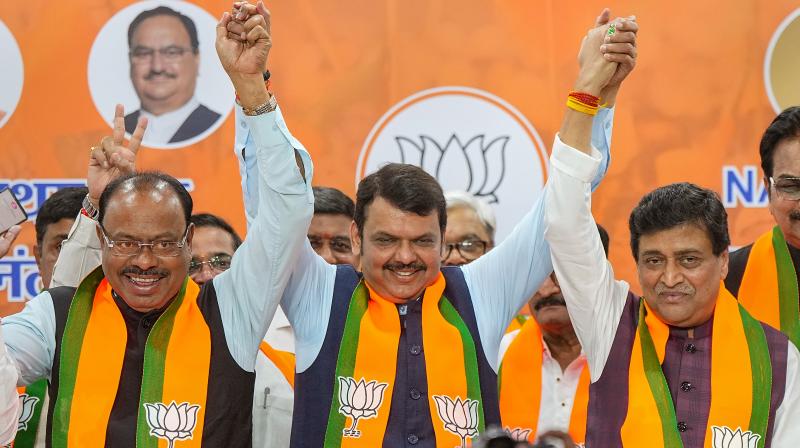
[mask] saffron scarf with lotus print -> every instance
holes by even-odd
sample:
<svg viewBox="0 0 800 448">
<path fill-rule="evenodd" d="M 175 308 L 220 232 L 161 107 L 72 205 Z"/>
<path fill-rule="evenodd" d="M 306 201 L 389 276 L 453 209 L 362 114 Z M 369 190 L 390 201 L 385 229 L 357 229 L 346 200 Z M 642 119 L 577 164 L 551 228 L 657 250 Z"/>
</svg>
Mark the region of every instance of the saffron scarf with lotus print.
<svg viewBox="0 0 800 448">
<path fill-rule="evenodd" d="M 757 319 L 768 324 L 784 333 L 796 346 L 800 346 L 800 311 L 797 275 L 786 240 L 780 228 L 776 226 L 772 230 L 759 237 L 753 245 L 750 252 L 737 296 L 741 304 Z"/>
<path fill-rule="evenodd" d="M 20 414 L 18 420 L 18 431 L 13 443 L 6 446 L 20 448 L 32 448 L 35 446 L 40 423 L 44 423 L 41 419 L 47 391 L 47 379 L 41 379 L 25 387 L 18 387 L 20 410 Z"/>
<path fill-rule="evenodd" d="M 379 296 L 362 280 L 357 286 L 351 298 L 336 367 L 336 380 L 325 438 L 325 448 L 352 447 L 382 447 L 388 421 L 395 378 L 397 353 L 401 331 L 399 313 L 395 304 Z M 440 273 L 436 281 L 425 290 L 422 300 L 422 330 L 429 403 L 437 446 L 465 446 L 484 429 L 484 422 L 476 348 L 470 332 L 451 302 L 443 294 L 446 284 L 444 276 Z"/>
<path fill-rule="evenodd" d="M 762 325 L 749 314 L 721 284 L 713 316 L 711 362 L 711 399 L 704 446 L 710 448 L 738 446 L 764 448 L 769 416 L 772 380 L 772 367 L 766 339 Z M 683 444 L 677 428 L 677 420 L 670 392 L 661 365 L 664 359 L 670 328 L 658 319 L 642 297 L 640 301 L 639 319 L 629 366 L 628 413 L 621 430 L 621 438 L 624 446 L 644 446 L 655 448 L 682 448 Z"/>
<path fill-rule="evenodd" d="M 71 302 L 61 344 L 58 394 L 53 412 L 52 443 L 53 448 L 96 446 L 105 446 L 108 421 L 117 394 L 127 340 L 127 331 L 124 319 L 112 295 L 112 289 L 99 266 L 81 282 Z M 177 442 L 181 448 L 201 447 L 211 351 L 210 330 L 197 304 L 199 287 L 187 278 L 178 294 L 159 317 L 150 331 L 145 346 L 142 381 L 139 400 L 136 436 L 136 448 L 172 448 Z"/>
<path fill-rule="evenodd" d="M 533 443 L 536 439 L 541 403 L 542 382 L 543 342 L 541 331 L 535 319 L 530 318 L 523 325 L 509 346 L 503 358 L 498 376 L 500 411 L 502 424 L 518 440 L 526 440 Z M 577 443 L 582 445 L 585 441 L 590 381 L 588 365 L 583 367 L 574 398 L 569 427 L 569 435 Z"/>
</svg>

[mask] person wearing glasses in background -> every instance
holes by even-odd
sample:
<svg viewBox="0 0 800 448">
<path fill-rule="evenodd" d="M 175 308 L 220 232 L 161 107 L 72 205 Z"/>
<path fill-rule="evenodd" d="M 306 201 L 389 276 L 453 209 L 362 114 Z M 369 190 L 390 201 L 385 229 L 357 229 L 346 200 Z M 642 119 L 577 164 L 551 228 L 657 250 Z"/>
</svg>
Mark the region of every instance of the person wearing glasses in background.
<svg viewBox="0 0 800 448">
<path fill-rule="evenodd" d="M 781 330 L 795 345 L 800 346 L 800 294 L 798 288 L 800 257 L 800 107 L 790 107 L 778 115 L 767 128 L 760 141 L 760 155 L 765 187 L 768 193 L 769 209 L 776 223 L 774 227 L 762 235 L 753 243 L 730 253 L 729 271 L 725 281 L 726 287 L 755 318 Z"/>
<path fill-rule="evenodd" d="M 483 200 L 469 193 L 461 191 L 447 191 L 445 196 L 447 211 L 447 225 L 445 233 L 442 256 L 442 264 L 448 266 L 459 266 L 470 262 L 483 255 L 494 246 L 494 238 L 496 226 L 496 219 L 492 208 Z"/>
<path fill-rule="evenodd" d="M 149 120 L 145 141 L 149 144 L 159 144 L 176 143 L 196 137 L 208 129 L 220 118 L 220 114 L 199 103 L 195 96 L 195 91 L 200 62 L 198 33 L 194 23 L 189 17 L 164 5 L 141 13 L 129 24 L 128 35 L 130 72 L 132 83 L 142 107 L 125 116 L 125 130 L 132 134 L 141 115 Z"/>
<path fill-rule="evenodd" d="M 350 229 L 355 209 L 355 205 L 352 199 L 339 190 L 330 187 L 314 186 L 313 190 L 314 196 L 314 214 L 307 235 L 312 249 L 330 264 L 348 264 L 358 268 L 360 259 L 359 254 L 353 251 L 350 236 Z"/>
</svg>

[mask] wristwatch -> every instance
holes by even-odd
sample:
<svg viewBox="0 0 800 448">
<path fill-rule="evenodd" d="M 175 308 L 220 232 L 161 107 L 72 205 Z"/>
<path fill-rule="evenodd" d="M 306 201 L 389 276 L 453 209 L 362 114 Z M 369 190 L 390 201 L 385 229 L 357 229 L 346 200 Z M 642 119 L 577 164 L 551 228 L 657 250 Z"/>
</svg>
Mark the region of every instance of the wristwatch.
<svg viewBox="0 0 800 448">
<path fill-rule="evenodd" d="M 82 213 L 93 220 L 97 220 L 99 215 L 99 211 L 94 207 L 89 199 L 88 193 L 84 198 L 82 204 Z"/>
</svg>

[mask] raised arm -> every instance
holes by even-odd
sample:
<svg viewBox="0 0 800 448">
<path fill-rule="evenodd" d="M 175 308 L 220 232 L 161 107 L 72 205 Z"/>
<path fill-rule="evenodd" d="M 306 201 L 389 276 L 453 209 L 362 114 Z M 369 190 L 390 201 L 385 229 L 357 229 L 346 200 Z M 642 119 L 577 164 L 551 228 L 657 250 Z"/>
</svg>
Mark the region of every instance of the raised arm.
<svg viewBox="0 0 800 448">
<path fill-rule="evenodd" d="M 259 344 L 269 325 L 305 242 L 307 230 L 313 211 L 313 197 L 310 185 L 312 167 L 310 158 L 302 146 L 295 147 L 287 134 L 278 124 L 275 98 L 267 91 L 261 74 L 271 48 L 269 14 L 265 9 L 256 13 L 254 5 L 238 5 L 233 14 L 225 13 L 217 28 L 217 53 L 238 94 L 247 128 L 252 139 L 257 173 L 257 196 L 257 207 L 244 242 L 234 255 L 231 268 L 214 279 L 213 283 L 219 299 L 220 309 L 230 351 L 239 365 L 249 370 L 253 368 Z M 231 32 L 238 27 L 241 32 Z"/>
<path fill-rule="evenodd" d="M 463 267 L 467 283 L 471 291 L 480 333 L 488 360 L 497 360 L 496 350 L 508 324 L 516 312 L 529 300 L 541 283 L 553 270 L 550 258 L 550 249 L 544 237 L 545 202 L 550 194 L 548 184 L 531 210 L 502 243 L 479 259 Z M 595 116 L 583 114 L 580 131 L 586 142 L 586 147 L 590 147 L 590 139 L 598 148 L 602 156 L 600 160 L 601 168 L 589 179 L 595 188 L 603 176 L 608 165 L 613 117 L 613 109 L 601 108 Z M 624 45 L 602 47 L 602 37 L 593 44 L 595 53 L 604 64 L 602 55 L 604 51 L 611 57 L 631 62 L 619 65 L 612 79 L 606 80 L 607 84 L 595 93 L 609 96 L 608 107 L 613 107 L 620 84 L 631 71 L 636 53 L 635 43 L 636 29 L 632 28 L 627 36 L 631 39 Z M 608 28 L 608 10 L 604 10 L 597 19 L 593 32 L 598 35 Z M 579 58 L 582 72 L 592 70 L 592 61 L 586 57 Z M 576 91 L 584 81 L 579 78 Z"/>
<path fill-rule="evenodd" d="M 590 182 L 599 164 L 600 155 L 591 145 L 590 138 L 592 115 L 567 107 L 560 133 L 556 137 L 551 158 L 551 169 L 545 206 L 546 238 L 549 242 L 554 269 L 564 296 L 577 335 L 587 356 L 593 379 L 599 378 L 611 347 L 629 285 L 614 280 L 613 271 L 605 256 L 591 211 L 591 197 Z M 606 32 L 607 27 L 591 30 L 584 40 L 580 54 L 581 70 L 574 90 L 598 96 L 619 70 L 618 60 L 597 50 L 605 38 L 607 47 L 635 39 L 636 23 L 632 20 L 615 20 L 612 25 L 616 31 Z"/>
<path fill-rule="evenodd" d="M 101 248 L 96 229 L 96 216 L 88 216 L 97 210 L 100 196 L 107 185 L 117 177 L 136 171 L 136 158 L 147 124 L 146 117 L 140 117 L 129 143 L 125 147 L 124 107 L 118 104 L 115 109 L 114 124 L 112 136 L 105 137 L 90 150 L 87 177 L 88 194 L 86 200 L 89 204 L 84 209 L 87 213 L 79 213 L 66 240 L 62 243 L 62 247 L 55 265 L 50 287 L 67 286 L 76 287 L 85 276 L 101 264 Z"/>
</svg>

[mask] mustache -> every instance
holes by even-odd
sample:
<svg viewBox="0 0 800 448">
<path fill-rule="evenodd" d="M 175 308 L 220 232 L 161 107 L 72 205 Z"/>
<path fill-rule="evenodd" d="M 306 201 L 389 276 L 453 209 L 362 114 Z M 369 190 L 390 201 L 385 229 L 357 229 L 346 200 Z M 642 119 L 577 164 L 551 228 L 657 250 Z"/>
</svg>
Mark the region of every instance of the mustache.
<svg viewBox="0 0 800 448">
<path fill-rule="evenodd" d="M 396 263 L 388 263 L 383 266 L 383 269 L 392 270 L 417 270 L 421 271 L 423 270 L 427 270 L 427 265 L 419 262 L 408 263 L 410 264 Z"/>
<path fill-rule="evenodd" d="M 693 294 L 695 292 L 694 288 L 686 284 L 682 284 L 675 287 L 668 287 L 658 283 L 655 287 L 655 291 L 657 295 L 673 293 L 677 293 L 689 295 Z"/>
<path fill-rule="evenodd" d="M 121 271 L 121 275 L 129 274 L 139 276 L 152 276 L 165 277 L 169 274 L 167 271 L 160 269 L 153 269 L 143 270 L 134 266 L 130 266 L 125 268 Z"/>
<path fill-rule="evenodd" d="M 150 80 L 155 77 L 158 76 L 162 76 L 171 79 L 175 79 L 177 76 L 174 74 L 163 71 L 151 71 L 143 78 L 146 80 Z"/>
<path fill-rule="evenodd" d="M 800 220 L 800 211 L 794 210 L 791 213 L 790 211 L 789 218 L 792 220 Z"/>
<path fill-rule="evenodd" d="M 543 298 L 538 301 L 534 306 L 534 310 L 537 311 L 546 306 L 566 306 L 566 302 L 562 295 L 552 295 Z"/>
</svg>

